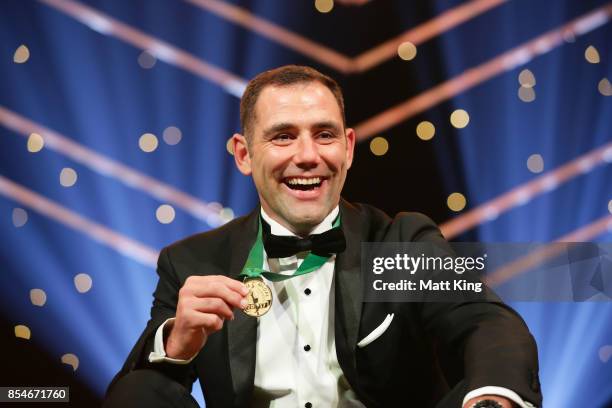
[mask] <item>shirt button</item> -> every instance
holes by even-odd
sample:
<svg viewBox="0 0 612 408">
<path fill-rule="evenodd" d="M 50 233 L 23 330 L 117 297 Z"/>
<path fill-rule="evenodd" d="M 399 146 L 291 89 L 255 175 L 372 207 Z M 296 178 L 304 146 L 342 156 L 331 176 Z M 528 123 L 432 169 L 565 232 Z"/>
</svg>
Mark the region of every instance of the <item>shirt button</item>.
<svg viewBox="0 0 612 408">
<path fill-rule="evenodd" d="M 305 404 L 305 408 L 312 408 L 312 404 L 310 402 L 306 402 Z"/>
<path fill-rule="evenodd" d="M 306 288 L 304 291 L 304 292 L 306 295 L 310 295 L 311 291 L 309 288 Z"/>
<path fill-rule="evenodd" d="M 307 345 L 304 346 L 304 350 L 307 351 L 309 351 L 311 348 L 311 346 L 307 344 Z"/>
</svg>

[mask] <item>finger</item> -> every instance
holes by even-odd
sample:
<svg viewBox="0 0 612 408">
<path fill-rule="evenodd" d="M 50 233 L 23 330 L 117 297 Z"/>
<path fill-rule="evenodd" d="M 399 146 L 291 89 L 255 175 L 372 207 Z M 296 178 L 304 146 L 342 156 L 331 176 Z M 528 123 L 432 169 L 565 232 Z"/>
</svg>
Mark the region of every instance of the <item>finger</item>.
<svg viewBox="0 0 612 408">
<path fill-rule="evenodd" d="M 233 307 L 243 308 L 242 301 L 246 300 L 244 296 L 229 288 L 223 281 L 215 280 L 209 280 L 203 281 L 191 281 L 184 286 L 181 290 L 187 296 L 193 296 L 201 298 L 220 298 Z M 179 293 L 179 297 L 183 294 Z"/>
<path fill-rule="evenodd" d="M 226 302 L 219 298 L 190 298 L 190 304 L 191 308 L 200 312 L 207 313 L 215 314 L 222 317 L 226 319 L 232 320 L 234 317 L 231 307 Z"/>
<path fill-rule="evenodd" d="M 242 296 L 246 296 L 249 292 L 249 290 L 246 286 L 246 285 L 238 280 L 225 276 L 219 276 L 224 283 L 232 290 L 236 292 Z"/>
<path fill-rule="evenodd" d="M 221 275 L 210 275 L 208 276 L 191 276 L 187 278 L 184 286 L 189 286 L 196 291 L 196 296 L 202 296 L 204 295 L 198 291 L 212 284 L 214 285 L 219 284 L 225 285 L 225 286 L 243 296 L 247 295 L 249 291 L 247 287 L 240 281 Z"/>
<path fill-rule="evenodd" d="M 203 329 L 207 335 L 222 329 L 224 323 L 224 319 L 218 315 L 214 314 L 207 313 L 203 313 L 195 310 L 191 310 L 187 315 L 188 323 L 191 327 Z"/>
<path fill-rule="evenodd" d="M 193 331 L 198 330 L 203 330 L 205 335 L 207 335 L 221 329 L 225 320 L 223 317 L 212 313 L 203 313 L 193 309 L 192 309 L 185 312 L 182 317 L 181 324 L 181 330 Z"/>
</svg>

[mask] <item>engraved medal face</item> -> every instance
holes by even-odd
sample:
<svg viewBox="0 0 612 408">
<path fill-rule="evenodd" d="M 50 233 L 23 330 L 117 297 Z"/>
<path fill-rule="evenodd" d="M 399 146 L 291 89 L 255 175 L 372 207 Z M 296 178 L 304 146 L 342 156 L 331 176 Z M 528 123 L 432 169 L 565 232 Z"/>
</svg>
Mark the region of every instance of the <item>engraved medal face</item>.
<svg viewBox="0 0 612 408">
<path fill-rule="evenodd" d="M 254 317 L 259 317 L 265 314 L 270 309 L 272 302 L 272 296 L 271 289 L 265 284 L 261 278 L 249 278 L 244 283 L 249 290 L 247 297 L 248 304 L 243 311 L 248 315 Z"/>
</svg>

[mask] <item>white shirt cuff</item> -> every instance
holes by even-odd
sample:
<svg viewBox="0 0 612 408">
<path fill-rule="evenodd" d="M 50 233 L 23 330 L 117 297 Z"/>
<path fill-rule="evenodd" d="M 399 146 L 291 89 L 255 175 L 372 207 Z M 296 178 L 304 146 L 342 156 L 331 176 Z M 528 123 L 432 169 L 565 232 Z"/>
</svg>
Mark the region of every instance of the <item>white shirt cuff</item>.
<svg viewBox="0 0 612 408">
<path fill-rule="evenodd" d="M 167 357 L 164 347 L 164 340 L 163 336 L 164 330 L 165 325 L 169 322 L 173 322 L 176 318 L 169 318 L 160 325 L 155 334 L 153 350 L 148 356 L 149 362 L 153 363 L 166 362 L 175 364 L 184 365 L 188 364 L 196 357 L 197 353 L 188 360 L 176 359 Z"/>
<path fill-rule="evenodd" d="M 464 398 L 462 405 L 465 405 L 467 401 L 471 399 L 479 396 L 488 395 L 494 395 L 507 398 L 511 400 L 517 404 L 521 408 L 532 408 L 536 407 L 532 404 L 523 400 L 518 394 L 513 391 L 506 388 L 495 386 L 486 386 L 474 390 L 469 392 Z"/>
</svg>

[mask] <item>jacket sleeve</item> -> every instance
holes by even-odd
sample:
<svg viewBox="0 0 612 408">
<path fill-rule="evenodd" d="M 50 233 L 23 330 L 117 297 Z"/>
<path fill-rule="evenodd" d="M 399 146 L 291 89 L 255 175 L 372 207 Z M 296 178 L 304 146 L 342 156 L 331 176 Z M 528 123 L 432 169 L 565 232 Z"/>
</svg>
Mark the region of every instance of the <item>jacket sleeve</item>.
<svg viewBox="0 0 612 408">
<path fill-rule="evenodd" d="M 148 368 L 158 370 L 173 380 L 181 384 L 190 391 L 196 376 L 194 362 L 184 365 L 178 365 L 165 362 L 149 363 L 148 358 L 149 354 L 153 349 L 153 344 L 156 331 L 167 319 L 175 316 L 179 290 L 182 285 L 172 265 L 169 248 L 164 248 L 160 253 L 158 260 L 157 271 L 159 278 L 154 294 L 154 298 L 150 313 L 150 318 L 143 332 L 129 354 L 121 370 L 111 382 L 107 390 L 107 395 L 116 382 L 122 377 L 131 371 L 143 368 Z"/>
<path fill-rule="evenodd" d="M 519 394 L 524 400 L 540 406 L 542 401 L 538 373 L 537 347 L 534 339 L 521 317 L 510 307 L 504 304 L 494 292 L 486 288 L 485 295 L 481 300 L 456 302 L 426 302 L 421 304 L 420 317 L 426 330 L 434 339 L 437 354 L 448 382 L 452 384 L 464 378 L 467 391 L 487 386 L 495 386 L 507 388 Z M 434 243 L 437 248 L 444 248 L 451 255 L 455 254 L 433 221 L 421 214 L 412 214 L 403 220 L 402 233 L 406 241 Z"/>
</svg>

